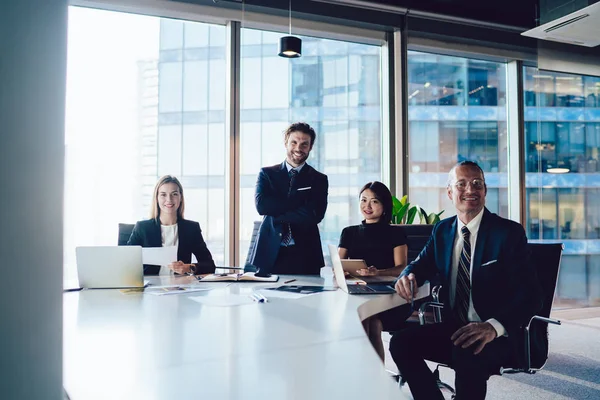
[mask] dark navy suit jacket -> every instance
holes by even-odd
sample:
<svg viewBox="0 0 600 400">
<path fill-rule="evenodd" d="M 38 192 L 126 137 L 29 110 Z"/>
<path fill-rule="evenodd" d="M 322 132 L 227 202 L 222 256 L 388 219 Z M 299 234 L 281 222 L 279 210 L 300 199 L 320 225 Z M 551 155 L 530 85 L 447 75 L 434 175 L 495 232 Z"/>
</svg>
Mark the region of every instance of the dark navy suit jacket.
<svg viewBox="0 0 600 400">
<path fill-rule="evenodd" d="M 472 263 L 471 292 L 474 307 L 483 322 L 493 317 L 503 325 L 511 340 L 519 337 L 517 329 L 541 308 L 542 302 L 541 292 L 534 267 L 529 260 L 526 235 L 522 226 L 515 222 L 500 217 L 485 209 L 479 229 Z M 428 242 L 417 258 L 404 270 L 401 276 L 414 273 L 419 285 L 438 274 L 444 288 L 450 288 L 452 257 L 455 235 L 457 231 L 457 216 L 445 219 L 436 225 Z M 454 318 L 449 306 L 448 290 L 444 290 L 441 301 L 447 305 L 444 309 L 444 319 Z"/>
<path fill-rule="evenodd" d="M 211 254 L 202 236 L 201 230 L 198 222 L 182 219 L 178 220 L 178 249 L 177 254 L 178 260 L 187 263 L 191 263 L 191 258 L 192 252 L 196 257 L 197 261 L 196 266 L 196 270 L 197 274 L 213 273 L 215 269 L 215 264 Z M 156 219 L 150 219 L 137 222 L 128 241 L 127 245 L 139 245 L 143 247 L 162 247 L 162 242 L 160 221 Z M 144 274 L 149 275 L 154 275 L 158 274 L 161 266 L 144 264 Z"/>
<path fill-rule="evenodd" d="M 292 273 L 319 274 L 320 270 L 324 263 L 319 231 L 317 224 L 324 218 L 327 206 L 328 184 L 327 176 L 317 171 L 309 165 L 305 164 L 296 178 L 290 196 L 288 197 L 289 184 L 290 180 L 285 161 L 281 164 L 262 168 L 258 177 L 255 194 L 255 203 L 258 213 L 264 216 L 250 260 L 251 264 L 261 269 L 271 272 L 279 252 L 283 230 L 287 223 L 291 224 L 292 235 L 297 249 L 304 258 L 302 271 L 274 271 L 280 273 Z"/>
</svg>

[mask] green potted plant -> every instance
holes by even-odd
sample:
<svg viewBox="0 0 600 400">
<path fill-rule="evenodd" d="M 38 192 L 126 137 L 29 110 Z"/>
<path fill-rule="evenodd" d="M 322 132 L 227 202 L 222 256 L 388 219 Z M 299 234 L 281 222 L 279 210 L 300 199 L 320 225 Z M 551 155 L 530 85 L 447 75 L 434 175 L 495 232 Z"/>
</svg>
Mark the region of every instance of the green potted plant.
<svg viewBox="0 0 600 400">
<path fill-rule="evenodd" d="M 443 210 L 438 213 L 432 213 L 428 214 L 423 208 L 416 205 L 411 206 L 407 199 L 407 195 L 405 195 L 400 199 L 392 195 L 393 202 L 392 219 L 392 224 L 398 224 L 409 225 L 413 224 L 417 214 L 419 217 L 419 223 L 433 225 L 440 221 L 440 217 L 444 210 Z"/>
<path fill-rule="evenodd" d="M 432 213 L 428 214 L 423 208 L 416 205 L 411 206 L 407 199 L 407 194 L 400 199 L 394 196 L 393 197 L 392 224 L 400 225 L 403 229 L 407 237 L 408 241 L 407 263 L 409 263 L 416 258 L 429 239 L 434 225 L 440 221 L 440 215 L 445 211 L 443 210 L 438 213 Z M 414 223 L 417 215 L 419 216 L 419 223 Z"/>
</svg>

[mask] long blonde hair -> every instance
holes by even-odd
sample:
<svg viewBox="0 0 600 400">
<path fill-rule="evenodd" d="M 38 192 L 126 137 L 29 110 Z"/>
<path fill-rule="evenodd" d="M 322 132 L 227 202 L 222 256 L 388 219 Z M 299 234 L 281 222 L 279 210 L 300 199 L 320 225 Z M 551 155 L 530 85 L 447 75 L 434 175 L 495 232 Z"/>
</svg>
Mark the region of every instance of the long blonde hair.
<svg viewBox="0 0 600 400">
<path fill-rule="evenodd" d="M 153 193 L 152 205 L 150 213 L 150 219 L 158 219 L 160 216 L 160 208 L 158 205 L 158 196 L 159 188 L 163 185 L 169 183 L 175 183 L 178 187 L 180 193 L 181 199 L 180 204 L 177 210 L 177 214 L 178 220 L 184 218 L 184 212 L 185 204 L 184 197 L 183 188 L 180 182 L 176 177 L 169 175 L 165 175 L 159 179 L 155 186 Z"/>
</svg>

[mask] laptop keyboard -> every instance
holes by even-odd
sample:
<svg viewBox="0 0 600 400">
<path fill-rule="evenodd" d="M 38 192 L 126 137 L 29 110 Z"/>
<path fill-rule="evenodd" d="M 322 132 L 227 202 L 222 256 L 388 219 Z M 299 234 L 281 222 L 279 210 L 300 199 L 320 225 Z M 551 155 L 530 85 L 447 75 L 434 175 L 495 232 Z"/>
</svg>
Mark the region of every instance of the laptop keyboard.
<svg viewBox="0 0 600 400">
<path fill-rule="evenodd" d="M 349 287 L 349 291 L 352 293 L 372 293 L 376 291 L 370 287 L 366 285 L 355 285 Z"/>
</svg>

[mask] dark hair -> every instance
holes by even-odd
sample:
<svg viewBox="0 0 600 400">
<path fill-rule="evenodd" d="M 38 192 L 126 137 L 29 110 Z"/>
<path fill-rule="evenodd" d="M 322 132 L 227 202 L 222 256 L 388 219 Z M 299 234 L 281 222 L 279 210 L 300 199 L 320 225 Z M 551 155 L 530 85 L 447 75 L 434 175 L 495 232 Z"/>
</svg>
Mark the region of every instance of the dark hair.
<svg viewBox="0 0 600 400">
<path fill-rule="evenodd" d="M 485 177 L 484 172 L 480 166 L 476 162 L 468 160 L 464 160 L 464 161 L 459 162 L 453 166 L 449 172 L 447 185 L 449 186 L 453 183 L 451 181 L 454 174 L 455 169 L 459 167 L 463 167 L 463 166 L 476 169 L 480 172 L 484 181 L 485 181 Z"/>
<path fill-rule="evenodd" d="M 316 134 L 313 128 L 308 124 L 304 122 L 297 122 L 290 125 L 284 132 L 284 142 L 287 143 L 287 141 L 292 132 L 300 132 L 309 135 L 311 138 L 311 144 L 310 142 L 311 149 L 314 144 L 316 139 Z"/>
<path fill-rule="evenodd" d="M 383 213 L 379 221 L 381 223 L 390 224 L 392 219 L 392 213 L 393 205 L 392 196 L 390 191 L 386 185 L 378 181 L 372 181 L 374 182 L 369 182 L 363 186 L 359 193 L 359 198 L 364 191 L 368 189 L 372 191 L 377 199 L 382 203 L 383 209 Z"/>
</svg>

